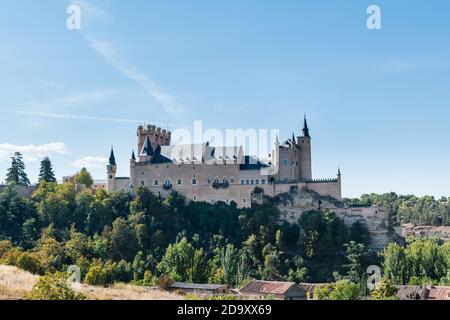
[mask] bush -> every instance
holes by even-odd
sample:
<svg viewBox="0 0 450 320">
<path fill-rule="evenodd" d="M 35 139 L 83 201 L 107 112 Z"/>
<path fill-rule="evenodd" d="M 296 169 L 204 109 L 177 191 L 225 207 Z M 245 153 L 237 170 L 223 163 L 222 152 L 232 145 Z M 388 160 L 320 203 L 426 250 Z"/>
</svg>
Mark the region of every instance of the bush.
<svg viewBox="0 0 450 320">
<path fill-rule="evenodd" d="M 85 300 L 86 298 L 84 295 L 76 292 L 68 285 L 67 281 L 67 277 L 64 273 L 59 272 L 52 274 L 48 274 L 39 278 L 37 282 L 30 293 L 26 295 L 26 299 L 31 300 Z"/>
<path fill-rule="evenodd" d="M 18 268 L 28 271 L 34 274 L 42 274 L 43 270 L 40 261 L 34 254 L 26 252 L 22 252 L 17 258 L 15 264 Z"/>
<path fill-rule="evenodd" d="M 184 300 L 201 300 L 199 296 L 193 293 L 188 293 L 190 294 L 186 294 L 184 297 Z"/>
<path fill-rule="evenodd" d="M 174 282 L 173 278 L 169 275 L 164 275 L 160 277 L 158 281 L 158 285 L 160 288 L 164 290 L 168 290 Z"/>
<path fill-rule="evenodd" d="M 361 289 L 359 285 L 348 280 L 343 280 L 333 283 L 320 287 L 316 288 L 314 291 L 314 297 L 318 300 L 359 300 L 361 296 Z"/>
<path fill-rule="evenodd" d="M 108 271 L 100 264 L 97 264 L 90 266 L 88 271 L 84 279 L 85 282 L 91 285 L 98 286 L 106 286 L 108 283 L 109 278 Z"/>
</svg>

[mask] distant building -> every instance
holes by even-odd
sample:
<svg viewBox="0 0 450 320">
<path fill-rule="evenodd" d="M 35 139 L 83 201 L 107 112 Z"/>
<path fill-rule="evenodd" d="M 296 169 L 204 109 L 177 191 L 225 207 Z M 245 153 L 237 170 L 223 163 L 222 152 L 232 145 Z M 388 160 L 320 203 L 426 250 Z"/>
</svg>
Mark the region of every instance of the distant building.
<svg viewBox="0 0 450 320">
<path fill-rule="evenodd" d="M 229 204 L 233 202 L 240 208 L 251 207 L 254 191 L 257 186 L 265 195 L 273 197 L 288 191 L 293 187 L 300 189 L 307 188 L 324 196 L 330 196 L 341 201 L 341 175 L 339 170 L 337 177 L 332 179 L 313 179 L 312 174 L 311 145 L 311 136 L 305 116 L 302 133 L 298 136 L 294 135 L 283 143 L 276 141 L 271 155 L 268 160 L 244 154 L 242 146 L 231 146 L 225 147 L 213 146 L 208 143 L 183 145 L 171 145 L 171 132 L 152 125 L 145 127 L 140 125 L 137 130 L 137 155 L 133 150 L 130 161 L 130 177 L 117 177 L 117 167 L 114 150 L 111 151 L 107 168 L 107 191 L 123 190 L 132 193 L 139 187 L 147 187 L 154 193 L 164 198 L 174 191 L 184 195 L 188 201 L 199 201 L 211 203 L 222 202 Z"/>
<path fill-rule="evenodd" d="M 265 281 L 253 280 L 239 290 L 239 294 L 250 299 L 259 299 L 272 298 L 282 300 L 307 300 L 307 295 L 305 290 L 293 282 L 285 282 Z"/>
<path fill-rule="evenodd" d="M 181 293 L 185 294 L 186 293 L 191 293 L 209 295 L 213 295 L 226 294 L 229 288 L 225 285 L 213 284 L 198 284 L 175 282 L 168 288 L 171 290 L 176 290 Z"/>
</svg>

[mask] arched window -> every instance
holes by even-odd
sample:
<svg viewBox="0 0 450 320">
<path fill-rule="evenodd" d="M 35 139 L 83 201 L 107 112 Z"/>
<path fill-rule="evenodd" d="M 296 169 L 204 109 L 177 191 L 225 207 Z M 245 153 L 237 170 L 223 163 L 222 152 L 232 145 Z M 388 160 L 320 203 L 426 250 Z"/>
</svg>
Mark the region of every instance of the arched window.
<svg viewBox="0 0 450 320">
<path fill-rule="evenodd" d="M 166 178 L 164 182 L 165 185 L 171 185 L 171 179 L 170 178 Z"/>
<path fill-rule="evenodd" d="M 227 177 L 223 177 L 223 183 L 225 183 L 223 184 L 228 183 L 228 178 Z"/>
<path fill-rule="evenodd" d="M 216 176 L 214 179 L 214 183 L 217 183 L 215 184 L 220 183 L 219 178 Z"/>
</svg>

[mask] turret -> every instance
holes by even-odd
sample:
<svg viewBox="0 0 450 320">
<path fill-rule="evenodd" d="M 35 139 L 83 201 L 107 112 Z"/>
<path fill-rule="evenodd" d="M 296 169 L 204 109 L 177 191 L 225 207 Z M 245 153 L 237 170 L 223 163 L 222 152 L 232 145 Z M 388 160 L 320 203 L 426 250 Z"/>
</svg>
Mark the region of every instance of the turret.
<svg viewBox="0 0 450 320">
<path fill-rule="evenodd" d="M 299 153 L 299 180 L 312 180 L 312 170 L 311 147 L 311 138 L 307 122 L 306 115 L 304 116 L 303 135 L 298 138 L 298 145 L 300 149 L 298 155 Z"/>
<path fill-rule="evenodd" d="M 115 182 L 117 171 L 117 166 L 114 153 L 113 147 L 111 147 L 111 151 L 108 164 L 107 167 L 107 191 L 114 191 L 115 189 Z"/>
</svg>

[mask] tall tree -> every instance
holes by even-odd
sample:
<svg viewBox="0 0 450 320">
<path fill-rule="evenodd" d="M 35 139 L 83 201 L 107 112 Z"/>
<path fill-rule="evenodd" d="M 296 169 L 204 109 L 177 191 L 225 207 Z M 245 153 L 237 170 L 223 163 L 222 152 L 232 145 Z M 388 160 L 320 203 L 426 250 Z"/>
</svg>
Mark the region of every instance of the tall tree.
<svg viewBox="0 0 450 320">
<path fill-rule="evenodd" d="M 14 156 L 11 158 L 12 162 L 11 166 L 8 170 L 6 182 L 10 185 L 13 184 L 24 186 L 26 186 L 30 185 L 30 182 L 25 171 L 25 165 L 22 158 L 22 154 L 19 152 L 15 152 Z"/>
<path fill-rule="evenodd" d="M 86 168 L 82 168 L 80 172 L 76 175 L 75 182 L 79 184 L 83 184 L 88 188 L 89 188 L 93 185 L 93 181 L 94 182 L 92 177 L 88 170 Z"/>
<path fill-rule="evenodd" d="M 39 182 L 47 182 L 54 183 L 56 182 L 56 178 L 54 173 L 50 159 L 46 156 L 41 162 L 39 178 Z"/>
</svg>

